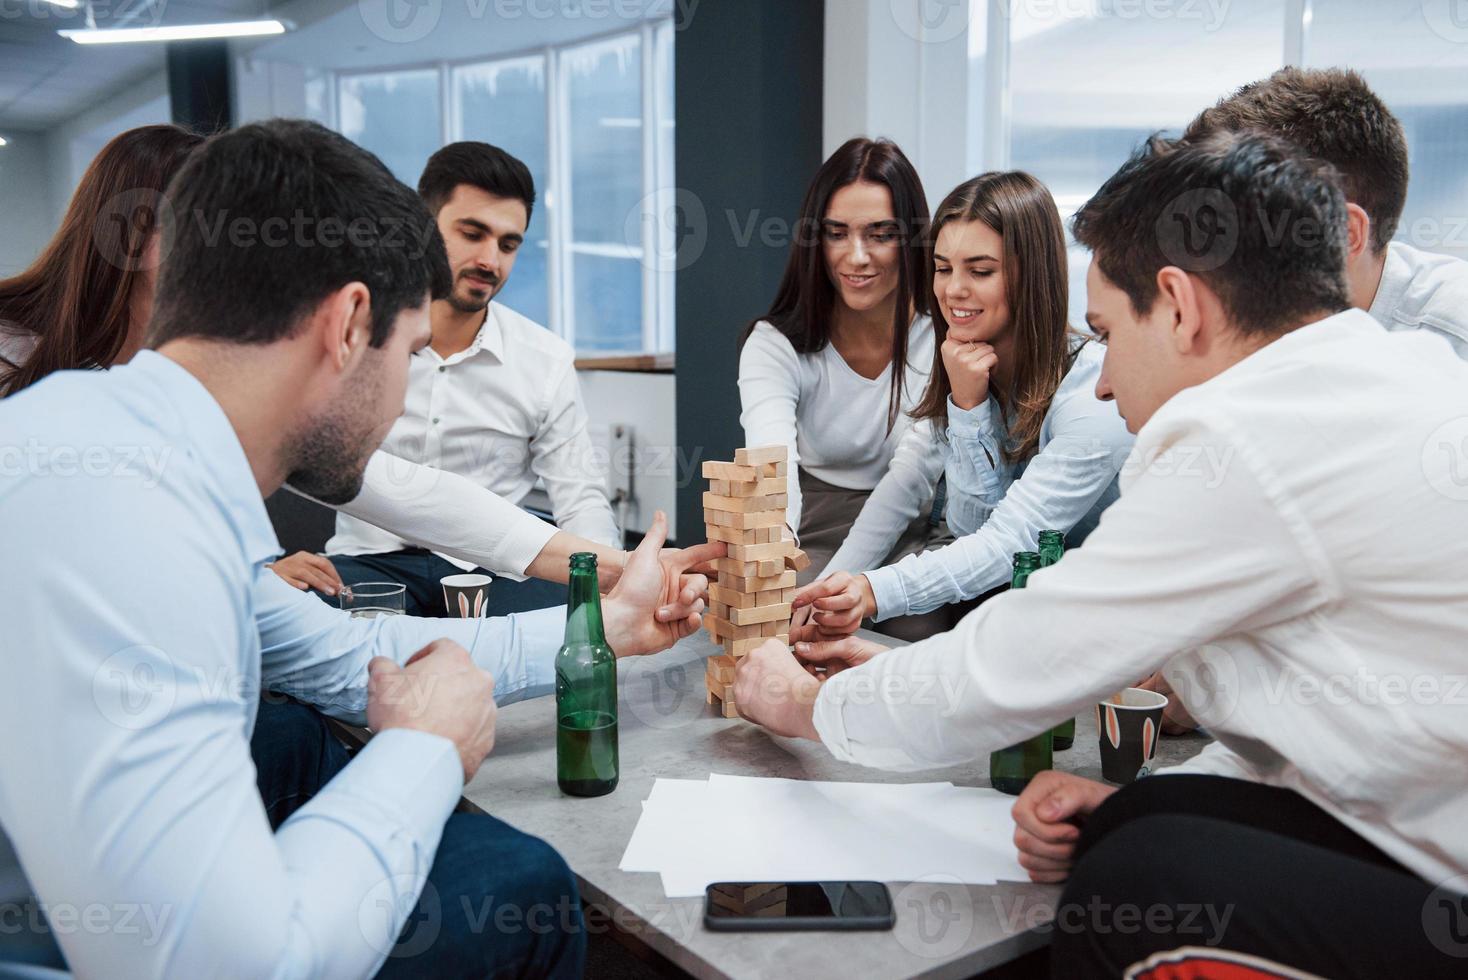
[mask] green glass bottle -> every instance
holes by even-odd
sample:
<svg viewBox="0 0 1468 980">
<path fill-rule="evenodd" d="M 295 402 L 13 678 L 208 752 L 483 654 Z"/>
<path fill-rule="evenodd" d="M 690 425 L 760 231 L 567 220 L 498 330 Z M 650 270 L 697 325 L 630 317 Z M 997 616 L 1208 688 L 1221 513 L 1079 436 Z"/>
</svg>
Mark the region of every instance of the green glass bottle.
<svg viewBox="0 0 1468 980">
<path fill-rule="evenodd" d="M 618 782 L 617 694 L 615 654 L 605 640 L 601 611 L 596 556 L 590 552 L 571 555 L 569 594 L 565 639 L 555 661 L 557 716 L 557 775 L 560 789 L 566 794 L 585 797 L 602 796 L 615 790 Z"/>
<path fill-rule="evenodd" d="M 1052 768 L 1052 733 L 1048 730 L 1016 745 L 991 753 L 990 764 L 990 780 L 993 788 L 1011 795 L 1019 795 L 1032 778 L 1041 771 Z M 1037 552 L 1019 552 L 1014 554 L 1011 589 L 1025 588 L 1030 574 L 1039 567 L 1040 557 Z"/>
<path fill-rule="evenodd" d="M 1064 535 L 1060 530 L 1041 530 L 1039 537 L 1040 568 L 1047 567 L 1059 561 L 1064 552 Z M 1053 750 L 1059 751 L 1071 748 L 1074 743 L 1076 721 L 1073 717 L 1052 729 L 1053 741 Z"/>
</svg>

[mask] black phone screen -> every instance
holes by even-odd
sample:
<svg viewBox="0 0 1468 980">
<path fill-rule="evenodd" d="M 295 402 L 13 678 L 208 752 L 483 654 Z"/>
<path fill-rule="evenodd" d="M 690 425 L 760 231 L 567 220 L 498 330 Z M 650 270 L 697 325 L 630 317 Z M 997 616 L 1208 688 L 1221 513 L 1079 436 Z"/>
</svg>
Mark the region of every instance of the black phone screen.
<svg viewBox="0 0 1468 980">
<path fill-rule="evenodd" d="M 707 887 L 706 915 L 712 919 L 735 920 L 822 919 L 891 920 L 892 902 L 887 888 L 882 882 L 833 881 L 829 882 L 740 882 L 717 883 Z"/>
</svg>

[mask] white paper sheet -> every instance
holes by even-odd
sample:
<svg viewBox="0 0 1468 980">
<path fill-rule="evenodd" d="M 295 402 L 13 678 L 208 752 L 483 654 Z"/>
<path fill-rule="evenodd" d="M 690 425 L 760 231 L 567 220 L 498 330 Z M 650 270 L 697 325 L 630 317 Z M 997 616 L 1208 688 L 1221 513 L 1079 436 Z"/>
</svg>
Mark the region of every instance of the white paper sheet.
<svg viewBox="0 0 1468 980">
<path fill-rule="evenodd" d="M 949 783 L 898 784 L 838 783 L 714 775 L 706 783 L 684 780 L 657 780 L 620 866 L 627 871 L 659 871 L 668 897 L 697 896 L 712 882 L 730 880 L 855 880 L 910 881 L 936 876 L 977 884 L 1026 879 L 1013 849 L 1012 798 L 988 789 L 958 788 Z"/>
</svg>

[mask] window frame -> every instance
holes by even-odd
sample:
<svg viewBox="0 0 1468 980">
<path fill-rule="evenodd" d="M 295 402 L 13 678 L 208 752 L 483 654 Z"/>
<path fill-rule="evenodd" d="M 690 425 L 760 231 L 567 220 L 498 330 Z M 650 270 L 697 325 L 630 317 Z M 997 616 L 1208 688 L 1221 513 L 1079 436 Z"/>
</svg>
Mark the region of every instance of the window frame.
<svg viewBox="0 0 1468 980">
<path fill-rule="evenodd" d="M 673 255 L 675 232 L 662 220 L 650 220 L 670 208 L 674 195 L 672 154 L 660 146 L 660 116 L 672 119 L 671 107 L 663 104 L 671 95 L 672 78 L 665 78 L 657 59 L 658 43 L 671 44 L 674 20 L 670 17 L 645 20 L 632 29 L 625 26 L 558 45 L 528 47 L 487 57 L 420 62 L 325 72 L 326 125 L 340 132 L 341 87 L 352 78 L 387 76 L 429 70 L 439 73 L 439 132 L 444 145 L 464 138 L 455 74 L 465 69 L 541 60 L 545 79 L 547 173 L 539 194 L 546 215 L 547 253 L 546 261 L 548 329 L 577 348 L 572 254 L 604 254 L 609 247 L 620 257 L 638 259 L 642 302 L 640 346 L 628 349 L 587 351 L 595 357 L 674 354 L 674 269 L 664 267 L 657 257 Z M 569 100 L 562 67 L 563 52 L 634 37 L 639 41 L 640 76 L 642 240 L 639 245 L 576 244 L 572 234 L 570 184 Z"/>
</svg>

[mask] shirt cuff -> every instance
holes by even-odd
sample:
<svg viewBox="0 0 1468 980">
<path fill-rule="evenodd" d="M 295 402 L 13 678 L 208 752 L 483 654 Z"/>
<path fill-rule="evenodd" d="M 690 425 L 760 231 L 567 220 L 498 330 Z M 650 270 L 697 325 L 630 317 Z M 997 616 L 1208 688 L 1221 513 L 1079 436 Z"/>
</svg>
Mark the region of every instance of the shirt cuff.
<svg viewBox="0 0 1468 980">
<path fill-rule="evenodd" d="M 906 615 L 909 611 L 909 601 L 900 575 L 895 566 L 886 566 L 865 573 L 876 601 L 876 611 L 872 618 L 879 622 L 898 616 Z"/>
<path fill-rule="evenodd" d="M 521 511 L 523 519 L 517 520 L 506 529 L 499 549 L 504 563 L 520 575 L 524 575 L 531 564 L 558 531 L 556 527 L 541 520 L 528 512 Z"/>
<path fill-rule="evenodd" d="M 855 762 L 847 739 L 842 711 L 844 704 L 844 683 L 838 683 L 847 671 L 843 671 L 830 677 L 822 683 L 814 705 L 813 724 L 822 742 L 836 759 L 845 762 Z"/>
<path fill-rule="evenodd" d="M 994 437 L 992 422 L 993 416 L 992 409 L 987 399 L 971 409 L 966 410 L 957 407 L 950 396 L 947 403 L 948 423 L 951 436 L 955 436 L 992 441 Z"/>
<path fill-rule="evenodd" d="M 445 822 L 457 803 L 464 785 L 462 762 L 455 744 L 445 737 L 413 729 L 393 728 L 376 734 L 348 765 L 330 781 L 322 797 L 338 798 L 349 796 L 369 802 L 387 813 L 396 815 L 401 826 L 410 831 L 430 855 L 436 848 Z"/>
</svg>

